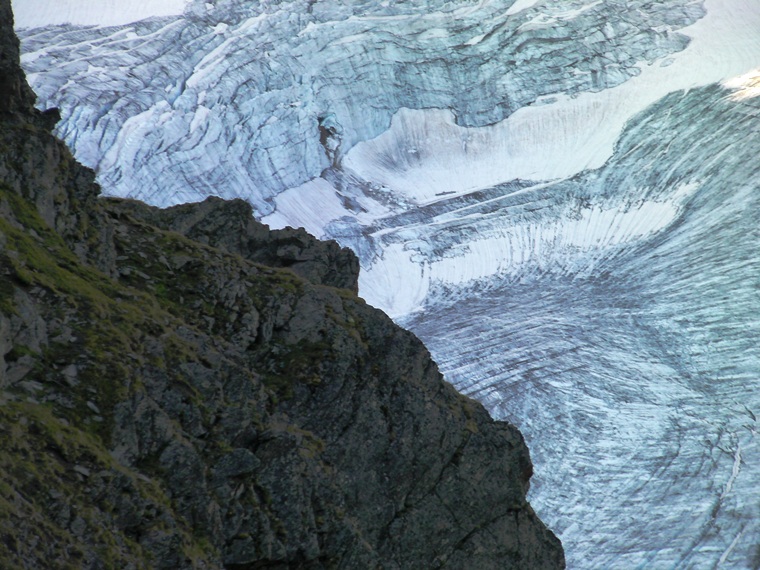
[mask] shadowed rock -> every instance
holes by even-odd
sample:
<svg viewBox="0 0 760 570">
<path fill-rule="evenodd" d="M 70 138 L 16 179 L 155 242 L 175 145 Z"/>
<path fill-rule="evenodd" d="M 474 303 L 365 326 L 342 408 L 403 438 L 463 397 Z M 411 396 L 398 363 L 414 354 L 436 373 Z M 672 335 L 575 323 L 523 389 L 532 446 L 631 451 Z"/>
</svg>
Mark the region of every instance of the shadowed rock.
<svg viewBox="0 0 760 570">
<path fill-rule="evenodd" d="M 532 467 L 522 436 L 511 424 L 492 421 L 483 407 L 446 385 L 420 340 L 356 297 L 356 258 L 333 244 L 321 244 L 298 229 L 272 232 L 252 221 L 247 206 L 213 200 L 162 212 L 138 203 L 98 200 L 92 172 L 80 166 L 31 109 L 33 99 L 18 70 L 17 44 L 3 40 L 3 80 L 10 78 L 0 117 L 0 543 L 0 566 L 16 568 L 434 568 L 561 568 L 565 564 L 560 543 L 537 518 L 525 498 Z M 9 0 L 0 0 L 0 37 L 12 37 Z"/>
</svg>

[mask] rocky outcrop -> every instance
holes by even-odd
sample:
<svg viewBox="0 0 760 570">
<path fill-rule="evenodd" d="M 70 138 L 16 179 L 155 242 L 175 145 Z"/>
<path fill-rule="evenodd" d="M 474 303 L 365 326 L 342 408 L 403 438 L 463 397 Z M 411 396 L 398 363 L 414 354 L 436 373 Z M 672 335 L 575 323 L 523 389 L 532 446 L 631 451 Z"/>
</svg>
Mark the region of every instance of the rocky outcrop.
<svg viewBox="0 0 760 570">
<path fill-rule="evenodd" d="M 113 200 L 109 208 L 129 213 L 138 209 L 140 217 L 161 228 L 178 232 L 196 241 L 237 254 L 251 261 L 274 267 L 287 267 L 303 278 L 313 283 L 358 291 L 359 262 L 352 251 L 341 247 L 334 241 L 317 241 L 302 229 L 287 228 L 271 231 L 264 225 L 255 221 L 250 204 L 240 199 L 226 201 L 211 196 L 203 202 L 175 206 L 167 209 L 151 208 L 142 203 L 126 200 Z"/>
<path fill-rule="evenodd" d="M 32 105 L 34 98 L 33 93 L 26 82 L 24 75 L 19 65 L 19 44 L 18 39 L 12 30 L 7 30 L 6 22 L 14 22 L 10 2 L 2 2 L 0 6 L 0 22 L 5 23 L 3 33 L 0 37 L 0 76 L 2 80 L 0 84 L 0 113 L 7 115 L 20 112 L 27 113 Z"/>
<path fill-rule="evenodd" d="M 333 244 L 320 244 L 300 231 L 271 232 L 252 221 L 245 205 L 214 200 L 161 212 L 138 203 L 98 199 L 92 172 L 82 168 L 31 112 L 0 118 L 0 521 L 0 566 L 18 568 L 561 568 L 564 564 L 560 543 L 540 522 L 525 499 L 532 468 L 522 435 L 510 424 L 492 421 L 482 407 L 446 385 L 422 343 L 355 296 L 356 260 Z M 3 110 L 31 109 L 30 93 L 23 86 L 3 101 Z M 17 76 L 17 67 L 4 67 L 0 85 Z M 10 19 L 1 18 L 1 37 L 11 36 Z M 9 11 L 9 0 L 0 0 L 0 14 Z M 16 57 L 3 44 L 3 61 Z"/>
</svg>

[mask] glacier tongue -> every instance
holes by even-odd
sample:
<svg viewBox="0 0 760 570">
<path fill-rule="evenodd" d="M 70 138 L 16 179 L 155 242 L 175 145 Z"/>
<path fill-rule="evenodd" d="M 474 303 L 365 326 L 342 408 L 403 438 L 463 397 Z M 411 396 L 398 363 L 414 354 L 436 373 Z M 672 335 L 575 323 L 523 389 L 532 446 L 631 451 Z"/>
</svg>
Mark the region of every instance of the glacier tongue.
<svg viewBox="0 0 760 570">
<path fill-rule="evenodd" d="M 760 252 L 758 168 L 760 97 L 737 99 L 733 91 L 714 86 L 668 96 L 629 125 L 619 142 L 616 154 L 602 169 L 556 185 L 552 194 L 566 204 L 574 199 L 626 204 L 616 213 L 632 221 L 616 227 L 637 228 L 618 239 L 615 224 L 605 224 L 611 233 L 575 249 L 576 271 L 556 271 L 547 260 L 548 249 L 526 247 L 536 259 L 521 272 L 488 276 L 465 287 L 442 283 L 432 288 L 423 310 L 401 320 L 428 344 L 448 378 L 463 391 L 483 401 L 495 415 L 513 421 L 525 434 L 538 466 L 530 501 L 566 544 L 570 568 L 749 568 L 757 564 L 757 538 L 760 534 L 760 507 L 755 490 L 760 480 L 760 456 L 756 438 L 760 363 Z M 557 207 L 545 200 L 543 211 Z M 578 235 L 596 235 L 591 227 Z M 514 205 L 504 205 L 503 219 Z"/>
<path fill-rule="evenodd" d="M 61 106 L 59 132 L 111 192 L 165 205 L 216 195 L 249 199 L 265 222 L 277 227 L 292 224 L 352 247 L 362 259 L 361 294 L 422 337 L 452 384 L 484 402 L 495 416 L 516 423 L 527 437 L 536 467 L 530 503 L 563 539 L 570 568 L 749 568 L 758 566 L 760 458 L 756 438 L 760 399 L 760 215 L 757 156 L 760 149 L 760 9 L 753 0 L 584 1 L 502 0 L 403 2 L 191 2 L 182 14 L 109 27 L 34 27 L 20 31 L 24 64 L 43 107 Z"/>
</svg>

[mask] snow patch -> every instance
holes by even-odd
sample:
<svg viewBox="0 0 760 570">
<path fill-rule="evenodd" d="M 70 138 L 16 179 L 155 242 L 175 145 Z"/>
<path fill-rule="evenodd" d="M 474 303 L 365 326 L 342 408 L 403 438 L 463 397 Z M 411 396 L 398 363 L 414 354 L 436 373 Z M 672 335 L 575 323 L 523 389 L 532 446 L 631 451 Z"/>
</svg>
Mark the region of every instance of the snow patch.
<svg viewBox="0 0 760 570">
<path fill-rule="evenodd" d="M 516 0 L 512 5 L 505 13 L 507 15 L 513 15 L 533 7 L 534 6 L 539 3 L 540 0 Z"/>
<path fill-rule="evenodd" d="M 328 182 L 320 177 L 297 187 L 288 190 L 278 195 L 275 199 L 276 209 L 272 214 L 262 218 L 262 222 L 275 229 L 287 227 L 302 227 L 311 234 L 319 238 L 324 236 L 324 228 L 332 221 L 349 214 L 338 196 L 334 187 Z"/>
<path fill-rule="evenodd" d="M 757 97 L 760 96 L 760 69 L 756 69 L 748 73 L 735 78 L 730 79 L 723 83 L 724 87 L 736 90 L 730 97 L 732 100 L 739 101 Z"/>
<path fill-rule="evenodd" d="M 212 110 L 202 105 L 199 105 L 196 109 L 192 120 L 190 126 L 190 131 L 191 133 L 206 123 Z"/>
<path fill-rule="evenodd" d="M 618 130 L 610 131 L 617 108 L 590 96 L 573 99 L 558 95 L 556 103 L 519 109 L 506 120 L 493 126 L 478 128 L 461 127 L 455 124 L 453 114 L 447 110 L 418 110 L 402 109 L 394 116 L 390 129 L 374 139 L 357 144 L 344 158 L 344 167 L 367 179 L 387 186 L 418 204 L 426 204 L 440 199 L 440 194 L 459 195 L 515 179 L 538 181 L 564 178 L 602 165 L 612 153 Z M 618 100 L 619 104 L 626 105 L 626 100 Z M 597 129 L 589 128 L 590 121 Z"/>
<path fill-rule="evenodd" d="M 464 41 L 464 45 L 474 46 L 480 43 L 485 39 L 486 35 L 487 34 L 483 34 L 476 36 L 465 42 Z"/>
<path fill-rule="evenodd" d="M 393 244 L 383 250 L 383 255 L 368 268 L 362 268 L 359 277 L 359 289 L 362 296 L 370 304 L 381 309 L 393 318 L 404 316 L 420 309 L 424 300 L 428 294 L 431 281 L 427 265 L 423 263 L 417 263 L 413 258 L 415 252 L 407 246 L 400 244 Z"/>
<path fill-rule="evenodd" d="M 54 2 L 47 0 L 12 0 L 15 26 L 19 28 L 31 28 L 63 24 L 109 26 L 121 25 L 153 17 L 173 16 L 182 14 L 189 0 L 134 0 L 130 2 L 124 2 L 120 0 L 58 0 Z"/>
</svg>

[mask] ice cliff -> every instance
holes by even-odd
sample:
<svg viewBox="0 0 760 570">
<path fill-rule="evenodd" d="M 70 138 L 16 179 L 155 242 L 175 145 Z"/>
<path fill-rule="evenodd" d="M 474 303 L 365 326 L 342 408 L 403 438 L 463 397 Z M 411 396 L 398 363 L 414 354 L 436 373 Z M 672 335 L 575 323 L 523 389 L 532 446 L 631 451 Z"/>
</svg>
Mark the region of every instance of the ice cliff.
<svg viewBox="0 0 760 570">
<path fill-rule="evenodd" d="M 645 0 L 626 3 L 625 9 L 611 11 L 605 2 L 562 2 L 547 13 L 529 9 L 514 14 L 508 2 L 311 2 L 301 1 L 251 3 L 223 2 L 194 4 L 180 17 L 137 22 L 117 28 L 82 28 L 24 33 L 24 65 L 41 100 L 64 109 L 64 121 L 58 131 L 81 160 L 98 171 L 101 182 L 113 192 L 164 205 L 197 200 L 213 194 L 250 200 L 261 215 L 272 211 L 271 197 L 319 176 L 359 142 L 373 138 L 389 128 L 392 116 L 400 109 L 452 109 L 457 124 L 465 127 L 493 124 L 544 95 L 573 94 L 614 86 L 639 73 L 639 61 L 654 61 L 685 47 L 689 39 L 677 31 L 703 15 L 701 4 L 683 0 L 654 10 Z M 578 30 L 595 30 L 578 43 Z M 402 150 L 402 159 L 416 159 Z"/>
</svg>

